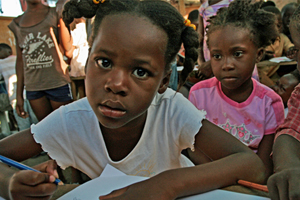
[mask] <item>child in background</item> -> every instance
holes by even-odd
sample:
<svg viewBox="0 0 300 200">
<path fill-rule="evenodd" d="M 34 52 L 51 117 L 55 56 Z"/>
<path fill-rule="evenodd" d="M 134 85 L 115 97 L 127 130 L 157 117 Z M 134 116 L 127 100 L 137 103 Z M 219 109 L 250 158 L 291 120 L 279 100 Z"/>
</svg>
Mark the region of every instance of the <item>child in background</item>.
<svg viewBox="0 0 300 200">
<path fill-rule="evenodd" d="M 299 3 L 293 2 L 286 4 L 281 10 L 282 19 L 283 25 L 283 32 L 291 41 L 292 42 L 294 41 L 292 40 L 289 28 L 290 18 L 293 14 L 297 7 L 298 7 Z"/>
<path fill-rule="evenodd" d="M 206 1 L 202 3 L 199 9 L 199 27 L 198 25 L 199 41 L 200 41 L 198 63 L 199 66 L 203 63 L 210 60 L 210 55 L 209 50 L 207 44 L 206 29 L 209 24 L 209 21 L 210 17 L 215 16 L 220 8 L 226 7 L 234 0 L 206 0 Z"/>
<path fill-rule="evenodd" d="M 300 199 L 300 191 L 299 189 L 300 181 L 300 127 L 300 84 L 298 84 L 292 94 L 288 102 L 288 107 L 289 111 L 287 116 L 283 124 L 278 127 L 276 137 L 273 149 L 274 174 L 269 178 L 268 183 L 269 194 L 271 198 L 275 200 L 280 199 Z M 300 69 L 299 63 L 300 59 L 300 7 L 298 7 L 292 16 L 290 22 L 290 31 L 296 50 L 296 59 L 298 63 L 297 67 L 299 71 Z"/>
<path fill-rule="evenodd" d="M 205 0 L 202 4 L 199 9 L 199 24 L 198 29 L 200 45 L 199 46 L 198 68 L 198 72 L 196 74 L 197 79 L 201 80 L 205 80 L 214 76 L 211 69 L 210 56 L 210 54 L 207 43 L 207 27 L 209 24 L 209 19 L 217 14 L 218 10 L 224 7 L 226 7 L 234 0 Z"/>
<path fill-rule="evenodd" d="M 277 37 L 275 41 L 272 41 L 272 44 L 266 47 L 265 49 L 265 53 L 264 60 L 268 60 L 275 57 L 280 57 L 285 56 L 289 54 L 289 50 L 290 52 L 294 46 L 293 44 L 287 36 L 283 33 L 282 32 L 282 19 L 280 10 L 276 7 L 272 6 L 266 6 L 268 7 L 263 7 L 262 9 L 268 12 L 275 14 L 276 18 L 275 24 L 278 29 L 279 37 Z"/>
<path fill-rule="evenodd" d="M 108 163 L 129 175 L 147 176 L 152 178 L 117 191 L 100 199 L 114 197 L 125 199 L 175 199 L 179 197 L 199 193 L 234 184 L 240 179 L 261 183 L 265 177 L 265 168 L 259 157 L 230 134 L 205 119 L 205 112 L 197 110 L 188 100 L 168 87 L 170 72 L 170 65 L 183 43 L 185 47 L 185 59 L 184 68 L 181 74 L 181 85 L 192 69 L 197 58 L 198 37 L 195 30 L 187 24 L 181 14 L 170 4 L 164 1 L 138 1 L 130 0 L 118 1 L 72 0 L 65 5 L 63 14 L 66 24 L 70 24 L 75 18 L 96 16 L 91 41 L 91 48 L 86 69 L 86 97 L 61 107 L 29 130 L 18 133 L 0 141 L 0 154 L 16 160 L 23 160 L 45 150 L 62 168 L 73 166 L 86 174 L 92 179 L 98 177 Z M 47 173 L 38 173 L 31 171 L 18 172 L 0 163 L 0 196 L 22 198 L 23 195 L 30 197 L 43 195 L 43 199 L 50 198 L 56 188 L 53 183 L 55 166 L 47 164 Z M 187 148 L 205 152 L 214 162 L 195 166 L 180 152 Z M 45 171 L 45 164 L 40 170 Z M 28 194 L 29 187 L 32 193 Z"/>
<path fill-rule="evenodd" d="M 284 111 L 281 98 L 273 90 L 266 86 L 251 78 L 255 63 L 259 62 L 263 55 L 265 47 L 271 43 L 271 39 L 277 38 L 277 31 L 275 25 L 275 16 L 271 13 L 259 9 L 259 3 L 251 4 L 251 0 L 236 0 L 230 4 L 228 8 L 225 8 L 213 18 L 207 32 L 209 49 L 210 47 L 212 69 L 215 77 L 200 82 L 194 85 L 190 91 L 189 99 L 199 110 L 203 109 L 207 111 L 207 119 L 226 130 L 254 151 L 263 161 L 267 169 L 267 175 L 272 174 L 272 161 L 269 155 L 271 153 L 275 130 L 283 122 L 284 116 Z"/>
<path fill-rule="evenodd" d="M 58 16 L 56 9 L 46 6 L 39 0 L 26 0 L 27 4 L 27 10 L 21 15 L 13 20 L 9 25 L 10 30 L 13 32 L 16 40 L 16 45 L 17 59 L 16 64 L 17 86 L 17 97 L 16 110 L 19 116 L 25 118 L 23 91 L 26 87 L 26 97 L 29 101 L 32 108 L 36 116 L 39 121 L 59 107 L 72 101 L 72 97 L 69 86 L 70 80 L 67 70 L 67 66 L 64 60 L 60 49 L 62 49 L 67 57 L 72 56 L 67 53 L 71 48 L 72 44 L 72 40 L 69 33 L 62 20 Z"/>
<path fill-rule="evenodd" d="M 16 101 L 16 89 L 17 81 L 15 65 L 16 65 L 16 56 L 12 54 L 12 50 L 10 46 L 4 43 L 1 43 L 0 46 L 0 74 L 3 74 L 5 80 L 7 92 L 8 92 L 9 98 L 11 105 L 13 108 L 13 113 L 9 112 L 9 114 L 11 121 L 12 121 L 16 120 L 19 132 L 20 131 L 29 128 L 32 123 L 36 124 L 38 121 L 35 115 L 32 110 L 28 101 L 25 97 L 24 102 L 24 110 L 27 114 L 26 117 L 21 117 L 17 114 L 15 109 Z"/>
<path fill-rule="evenodd" d="M 73 46 L 72 51 L 73 49 L 72 57 L 70 63 L 70 67 L 71 69 L 69 74 L 72 79 L 73 84 L 74 83 L 75 87 L 72 88 L 74 96 L 75 99 L 79 99 L 85 97 L 85 88 L 84 83 L 85 71 L 85 67 L 88 56 L 88 52 L 89 48 L 87 40 L 87 36 L 85 20 L 84 18 L 76 18 L 73 22 L 72 24 L 71 33 L 73 41 Z"/>
<path fill-rule="evenodd" d="M 281 98 L 283 102 L 285 110 L 284 111 L 285 117 L 287 116 L 288 110 L 287 104 L 290 97 L 292 93 L 295 88 L 300 82 L 300 75 L 298 70 L 297 69 L 292 72 L 284 75 L 280 78 L 272 88 Z"/>
</svg>

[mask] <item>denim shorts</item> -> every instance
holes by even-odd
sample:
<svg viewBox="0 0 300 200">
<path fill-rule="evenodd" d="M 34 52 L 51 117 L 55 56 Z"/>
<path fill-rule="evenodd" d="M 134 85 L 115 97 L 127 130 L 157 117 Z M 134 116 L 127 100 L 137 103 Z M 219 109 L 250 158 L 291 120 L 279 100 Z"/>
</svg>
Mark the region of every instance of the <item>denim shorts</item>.
<svg viewBox="0 0 300 200">
<path fill-rule="evenodd" d="M 56 88 L 47 90 L 37 91 L 26 91 L 26 98 L 29 100 L 33 100 L 38 99 L 44 96 L 48 99 L 53 101 L 60 102 L 64 102 L 69 101 L 73 99 L 71 89 L 70 84 L 69 84 Z"/>
</svg>

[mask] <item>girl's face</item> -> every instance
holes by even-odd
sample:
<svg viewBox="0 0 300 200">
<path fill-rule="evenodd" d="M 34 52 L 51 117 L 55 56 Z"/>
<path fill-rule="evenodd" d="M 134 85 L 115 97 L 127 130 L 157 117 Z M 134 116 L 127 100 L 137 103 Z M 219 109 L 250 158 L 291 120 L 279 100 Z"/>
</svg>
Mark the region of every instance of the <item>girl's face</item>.
<svg viewBox="0 0 300 200">
<path fill-rule="evenodd" d="M 102 126 L 111 129 L 141 125 L 143 126 L 146 118 L 147 110 L 157 92 L 161 93 L 165 91 L 168 85 L 169 75 L 164 73 L 165 65 L 164 55 L 166 50 L 167 42 L 167 34 L 156 26 L 151 23 L 148 19 L 128 14 L 122 14 L 108 16 L 104 18 L 91 48 L 90 54 L 87 65 L 86 76 L 86 94 L 90 104 L 98 119 Z"/>
<path fill-rule="evenodd" d="M 289 7 L 289 9 L 288 7 L 284 13 L 282 13 L 282 18 L 283 28 L 287 30 L 289 30 L 290 17 L 291 17 L 294 12 L 296 8 L 294 7 Z"/>
<path fill-rule="evenodd" d="M 251 40 L 250 36 L 250 32 L 248 30 L 234 27 L 234 26 L 229 25 L 225 27 L 216 30 L 208 35 L 209 39 L 209 46 L 211 57 L 211 62 L 212 70 L 216 78 L 220 81 L 222 85 L 222 89 L 230 90 L 243 89 L 247 83 L 250 83 L 252 74 L 255 64 L 255 63 L 259 61 L 262 53 L 262 49 L 258 49 Z"/>
<path fill-rule="evenodd" d="M 290 31 L 294 46 L 295 46 L 296 55 L 295 58 L 297 62 L 297 68 L 300 72 L 300 50 L 299 52 L 300 48 L 300 31 L 297 30 L 297 25 L 294 23 L 297 23 L 292 21 L 290 25 Z"/>
<path fill-rule="evenodd" d="M 290 98 L 292 92 L 297 84 L 299 83 L 296 77 L 293 76 L 295 75 L 290 74 L 286 74 L 280 78 L 273 87 L 273 89 L 282 99 L 285 107 L 287 107 L 287 103 L 289 98 Z"/>
</svg>

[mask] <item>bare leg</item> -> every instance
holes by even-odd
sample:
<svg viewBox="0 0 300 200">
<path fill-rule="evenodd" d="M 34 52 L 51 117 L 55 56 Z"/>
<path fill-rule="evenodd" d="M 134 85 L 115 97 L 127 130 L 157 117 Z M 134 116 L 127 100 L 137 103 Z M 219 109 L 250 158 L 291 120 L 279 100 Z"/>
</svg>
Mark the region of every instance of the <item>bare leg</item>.
<svg viewBox="0 0 300 200">
<path fill-rule="evenodd" d="M 50 99 L 51 106 L 53 110 L 55 110 L 61 106 L 64 105 L 68 104 L 72 102 L 72 100 L 64 102 L 59 102 L 51 100 Z"/>
<path fill-rule="evenodd" d="M 78 80 L 76 84 L 77 89 L 79 97 L 79 99 L 85 97 L 86 96 L 85 93 L 85 88 L 84 79 L 80 80 Z"/>
<path fill-rule="evenodd" d="M 53 111 L 50 101 L 44 96 L 40 98 L 39 99 L 29 100 L 31 107 L 37 118 L 40 121 Z"/>
</svg>

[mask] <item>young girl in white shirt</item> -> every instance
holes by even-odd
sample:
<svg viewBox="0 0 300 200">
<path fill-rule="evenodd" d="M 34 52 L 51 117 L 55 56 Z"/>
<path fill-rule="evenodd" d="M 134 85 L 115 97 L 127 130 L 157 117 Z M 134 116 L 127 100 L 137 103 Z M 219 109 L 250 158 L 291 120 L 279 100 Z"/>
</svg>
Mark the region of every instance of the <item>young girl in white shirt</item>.
<svg viewBox="0 0 300 200">
<path fill-rule="evenodd" d="M 90 52 L 86 68 L 86 93 L 87 97 L 59 109 L 30 129 L 0 141 L 0 154 L 16 160 L 26 159 L 44 150 L 63 168 L 72 166 L 87 174 L 92 179 L 98 177 L 107 163 L 130 175 L 148 176 L 152 178 L 116 191 L 99 199 L 108 199 L 112 197 L 119 199 L 174 199 L 191 194 L 200 193 L 234 184 L 240 179 L 261 183 L 265 176 L 263 163 L 254 153 L 229 134 L 205 119 L 205 111 L 199 111 L 183 96 L 168 88 L 170 73 L 170 65 L 183 43 L 186 49 L 186 56 L 181 84 L 192 69 L 197 58 L 198 37 L 196 32 L 172 5 L 163 1 L 144 1 L 126 0 L 122 1 L 86 0 L 72 0 L 67 3 L 63 14 L 65 23 L 70 24 L 74 18 L 85 17 L 92 17 L 96 14 Z M 38 167 L 43 173 L 28 171 L 17 172 L 1 163 L 0 168 L 0 195 L 6 198 L 22 199 L 31 197 L 47 199 L 55 192 L 56 187 L 53 183 L 55 175 L 55 164 L 51 162 Z M 180 153 L 185 148 L 206 152 L 214 162 L 196 166 Z"/>
</svg>

